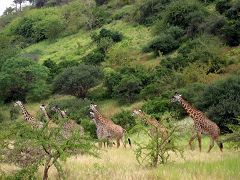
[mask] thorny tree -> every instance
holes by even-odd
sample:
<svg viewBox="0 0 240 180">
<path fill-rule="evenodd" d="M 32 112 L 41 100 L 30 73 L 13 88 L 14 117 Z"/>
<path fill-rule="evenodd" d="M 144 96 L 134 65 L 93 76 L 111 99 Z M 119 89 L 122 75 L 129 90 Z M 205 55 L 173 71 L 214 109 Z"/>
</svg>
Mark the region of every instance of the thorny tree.
<svg viewBox="0 0 240 180">
<path fill-rule="evenodd" d="M 95 147 L 94 142 L 89 137 L 81 135 L 80 132 L 76 131 L 73 132 L 70 137 L 66 138 L 65 139 L 62 127 L 65 121 L 64 121 L 55 128 L 49 128 L 46 122 L 43 128 L 39 129 L 34 129 L 24 122 L 20 121 L 11 122 L 10 121 L 1 124 L 0 129 L 0 163 L 12 163 L 21 168 L 16 174 L 14 174 L 12 178 L 23 179 L 34 179 L 40 166 L 44 166 L 43 177 L 42 179 L 44 180 L 48 179 L 48 175 L 49 169 L 53 166 L 55 167 L 58 173 L 60 179 L 65 179 L 64 172 L 61 165 L 60 161 L 65 161 L 69 157 L 73 155 L 80 154 L 89 154 L 97 157 L 97 150 Z"/>
</svg>

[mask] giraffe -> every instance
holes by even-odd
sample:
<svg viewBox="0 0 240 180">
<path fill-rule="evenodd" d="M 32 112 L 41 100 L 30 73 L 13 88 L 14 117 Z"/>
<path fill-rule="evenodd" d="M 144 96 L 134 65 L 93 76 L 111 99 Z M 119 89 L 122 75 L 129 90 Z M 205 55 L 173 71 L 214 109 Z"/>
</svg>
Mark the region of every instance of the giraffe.
<svg viewBox="0 0 240 180">
<path fill-rule="evenodd" d="M 90 109 L 94 114 L 96 122 L 99 123 L 103 124 L 108 131 L 110 135 L 109 135 L 111 139 L 116 139 L 117 143 L 117 149 L 120 145 L 120 142 L 121 140 L 124 146 L 125 148 L 126 146 L 126 145 L 123 140 L 123 138 L 126 132 L 127 131 L 120 126 L 115 124 L 110 120 L 106 118 L 100 113 L 98 111 L 96 108 L 98 106 L 91 104 L 90 107 Z M 129 145 L 131 146 L 131 140 L 128 138 Z"/>
<path fill-rule="evenodd" d="M 218 126 L 213 122 L 206 117 L 204 113 L 198 110 L 193 107 L 183 98 L 181 94 L 178 94 L 177 91 L 173 97 L 172 97 L 171 101 L 174 102 L 179 102 L 181 105 L 193 120 L 194 121 L 194 125 L 196 132 L 191 138 L 189 141 L 190 148 L 192 149 L 192 143 L 194 139 L 198 138 L 199 147 L 200 153 L 201 151 L 201 138 L 202 134 L 206 134 L 210 136 L 210 143 L 208 151 L 208 153 L 210 152 L 214 145 L 214 142 L 216 142 L 222 152 L 223 147 L 223 143 L 219 140 L 220 132 L 220 130 Z"/>
<path fill-rule="evenodd" d="M 41 106 L 40 104 L 40 109 L 43 113 L 45 117 L 47 120 L 48 128 L 53 128 L 58 127 L 57 124 L 54 123 L 50 118 L 46 110 L 46 107 L 48 106 L 46 106 L 42 104 Z"/>
<path fill-rule="evenodd" d="M 62 110 L 57 106 L 54 106 L 50 109 L 53 111 L 57 113 L 64 119 L 64 118 L 68 118 L 68 120 L 64 123 L 63 128 L 66 133 L 69 134 L 71 133 L 71 131 L 76 129 L 79 130 L 81 135 L 84 135 L 84 129 L 81 125 L 77 124 L 75 120 L 69 119 L 67 115 L 65 109 L 64 111 Z"/>
<path fill-rule="evenodd" d="M 154 134 L 158 132 L 160 133 L 162 138 L 165 139 L 169 138 L 168 137 L 168 132 L 166 128 L 155 119 L 150 117 L 140 109 L 139 110 L 135 109 L 133 112 L 133 116 L 136 115 L 143 119 L 148 125 L 152 127 L 150 131 L 151 134 Z"/>
<path fill-rule="evenodd" d="M 100 149 L 102 146 L 102 141 L 104 144 L 104 148 L 105 146 L 105 142 L 107 142 L 107 146 L 109 141 L 110 143 L 111 139 L 111 134 L 105 126 L 105 125 L 96 120 L 95 114 L 92 112 L 90 112 L 90 116 L 92 120 L 96 126 L 97 129 L 96 130 L 97 138 L 98 136 L 99 144 L 98 142 Z"/>
<path fill-rule="evenodd" d="M 36 118 L 31 115 L 30 114 L 26 109 L 21 101 L 16 101 L 14 104 L 14 106 L 19 106 L 21 109 L 24 119 L 30 124 L 32 128 L 36 128 L 38 129 L 43 128 L 43 123 L 41 121 L 37 121 Z"/>
</svg>

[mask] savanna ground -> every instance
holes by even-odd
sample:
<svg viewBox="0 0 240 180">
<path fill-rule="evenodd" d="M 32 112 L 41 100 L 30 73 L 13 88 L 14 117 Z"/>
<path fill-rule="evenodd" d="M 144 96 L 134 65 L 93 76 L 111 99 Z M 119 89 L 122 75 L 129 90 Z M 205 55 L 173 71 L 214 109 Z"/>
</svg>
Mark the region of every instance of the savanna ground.
<svg viewBox="0 0 240 180">
<path fill-rule="evenodd" d="M 139 165 L 135 157 L 134 151 L 135 145 L 131 148 L 127 147 L 126 149 L 121 146 L 118 150 L 116 147 L 108 148 L 104 148 L 101 150 L 98 158 L 92 157 L 93 156 L 80 155 L 69 158 L 63 165 L 65 170 L 67 179 L 82 179 L 93 180 L 98 179 L 102 180 L 109 179 L 148 179 L 152 180 L 157 179 L 194 179 L 201 180 L 205 179 L 218 180 L 227 179 L 236 180 L 240 178 L 240 152 L 228 149 L 228 144 L 225 144 L 225 148 L 223 153 L 220 152 L 217 146 L 215 146 L 210 153 L 206 153 L 208 146 L 209 139 L 206 136 L 203 141 L 203 150 L 200 154 L 197 145 L 195 141 L 195 148 L 192 152 L 187 145 L 186 137 L 184 137 L 182 141 L 178 143 L 185 149 L 183 154 L 183 158 L 179 155 L 171 154 L 171 161 L 165 165 L 160 165 L 156 168 L 152 168 Z M 10 173 L 17 168 L 10 165 L 2 164 L 0 167 L 5 173 Z M 58 179 L 56 170 L 52 168 L 49 175 L 49 179 Z M 41 179 L 41 175 L 43 170 L 41 167 L 38 178 Z M 132 138 L 135 140 L 141 138 L 140 136 Z"/>
</svg>

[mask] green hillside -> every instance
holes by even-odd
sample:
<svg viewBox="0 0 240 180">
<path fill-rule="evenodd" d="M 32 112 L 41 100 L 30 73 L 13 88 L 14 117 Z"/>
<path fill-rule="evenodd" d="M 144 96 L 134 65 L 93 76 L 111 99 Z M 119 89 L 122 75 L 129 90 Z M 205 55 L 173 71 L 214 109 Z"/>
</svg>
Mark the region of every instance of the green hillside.
<svg viewBox="0 0 240 180">
<path fill-rule="evenodd" d="M 48 113 L 55 123 L 59 123 L 58 117 L 50 110 L 55 105 L 66 110 L 69 117 L 84 128 L 91 137 L 96 140 L 95 126 L 89 117 L 89 103 L 97 104 L 100 112 L 130 132 L 138 120 L 132 116 L 133 109 L 142 109 L 145 113 L 161 122 L 164 117 L 171 117 L 175 122 L 163 122 L 170 126 L 188 115 L 179 104 L 171 103 L 171 97 L 177 92 L 196 108 L 204 113 L 220 127 L 222 137 L 228 137 L 229 132 L 234 134 L 239 124 L 240 106 L 240 2 L 235 0 L 75 0 L 29 0 L 30 5 L 20 9 L 21 0 L 16 2 L 17 8 L 7 8 L 0 18 L 0 125 L 22 120 L 19 110 L 11 105 L 18 100 L 22 101 L 30 113 L 35 117 L 44 122 L 44 117 L 39 108 L 39 104 L 48 104 Z M 190 164 L 174 164 L 174 173 L 169 179 L 178 179 L 179 168 L 183 168 L 185 173 L 191 173 L 179 179 L 189 178 L 196 171 L 188 167 L 197 163 L 192 158 Z M 139 179 L 166 177 L 161 175 L 171 167 L 167 166 L 162 170 L 154 171 L 155 176 L 139 175 Z M 229 141 L 229 153 L 232 158 L 240 156 L 231 149 L 232 145 Z M 213 179 L 226 179 L 227 176 L 218 170 L 221 175 L 211 176 Z M 202 170 L 206 173 L 199 179 L 207 177 L 208 170 L 200 163 Z M 190 139 L 190 136 L 184 133 L 184 138 Z M 108 167 L 98 166 L 105 171 Z M 220 166 L 226 168 L 223 163 L 221 159 Z M 211 161 L 209 166 L 213 166 L 215 162 Z M 230 166 L 235 163 L 239 166 L 236 162 L 229 162 Z M 233 177 L 239 175 L 234 171 Z M 130 164 L 135 168 L 139 168 L 134 164 Z M 131 179 L 129 174 L 125 179 Z M 185 146 L 188 142 L 184 139 Z"/>
</svg>

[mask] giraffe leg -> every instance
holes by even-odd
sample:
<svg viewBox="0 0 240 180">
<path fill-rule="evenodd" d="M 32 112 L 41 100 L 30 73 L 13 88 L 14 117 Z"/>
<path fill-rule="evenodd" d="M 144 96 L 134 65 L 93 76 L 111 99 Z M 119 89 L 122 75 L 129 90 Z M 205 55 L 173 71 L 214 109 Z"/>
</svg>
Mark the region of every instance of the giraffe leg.
<svg viewBox="0 0 240 180">
<path fill-rule="evenodd" d="M 201 153 L 201 139 L 202 135 L 201 137 L 201 132 L 198 132 L 197 135 L 199 145 L 199 149 Z"/>
<path fill-rule="evenodd" d="M 210 143 L 208 151 L 208 154 L 214 146 L 214 140 L 211 136 L 210 141 Z"/>
<path fill-rule="evenodd" d="M 223 152 L 223 143 L 218 139 L 215 140 L 221 152 Z"/>
<path fill-rule="evenodd" d="M 193 150 L 192 143 L 195 138 L 196 140 L 197 134 L 195 134 L 190 138 L 189 143 L 189 145 L 191 149 L 192 150 Z"/>
<path fill-rule="evenodd" d="M 124 146 L 124 148 L 126 148 L 126 144 L 123 139 L 122 137 L 121 140 L 121 141 Z"/>
<path fill-rule="evenodd" d="M 102 148 L 102 141 L 100 141 L 98 142 L 99 148 Z"/>
<path fill-rule="evenodd" d="M 117 148 L 119 148 L 120 144 L 120 139 L 117 139 Z"/>
</svg>

